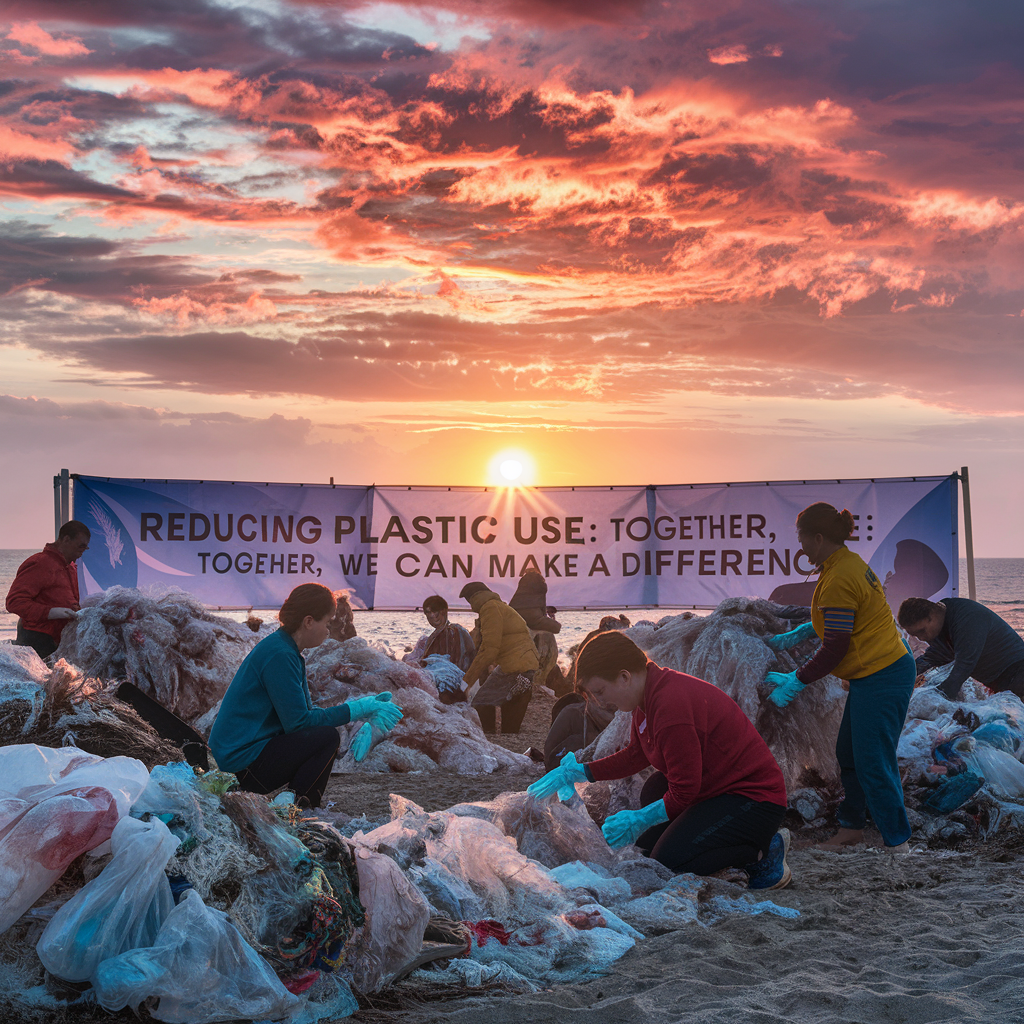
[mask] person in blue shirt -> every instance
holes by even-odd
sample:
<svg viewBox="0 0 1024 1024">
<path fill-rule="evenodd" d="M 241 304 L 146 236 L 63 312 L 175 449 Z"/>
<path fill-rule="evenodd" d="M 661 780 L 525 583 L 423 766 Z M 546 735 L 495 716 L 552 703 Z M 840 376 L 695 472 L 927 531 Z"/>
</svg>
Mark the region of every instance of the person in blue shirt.
<svg viewBox="0 0 1024 1024">
<path fill-rule="evenodd" d="M 338 727 L 361 719 L 387 733 L 403 715 L 391 701 L 390 691 L 358 698 L 333 707 L 313 707 L 308 687 L 302 650 L 316 647 L 325 640 L 337 605 L 330 589 L 312 582 L 295 587 L 279 611 L 280 629 L 257 644 L 241 664 L 227 690 L 210 735 L 209 745 L 220 769 L 236 774 L 241 790 L 264 794 L 284 786 L 294 791 L 299 806 L 319 807 L 341 741 Z"/>
</svg>

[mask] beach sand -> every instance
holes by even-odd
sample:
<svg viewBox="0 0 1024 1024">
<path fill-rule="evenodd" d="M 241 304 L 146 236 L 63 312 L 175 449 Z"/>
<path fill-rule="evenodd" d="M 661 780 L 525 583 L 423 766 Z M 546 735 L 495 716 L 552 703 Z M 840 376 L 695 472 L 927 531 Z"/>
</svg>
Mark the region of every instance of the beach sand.
<svg viewBox="0 0 1024 1024">
<path fill-rule="evenodd" d="M 566 1024 L 574 1019 L 592 1024 L 657 1024 L 684 1021 L 696 1024 L 931 1024 L 935 1022 L 1024 1022 L 1024 901 L 1024 838 L 1010 837 L 965 851 L 921 849 L 900 861 L 865 848 L 842 854 L 814 850 L 815 834 L 796 835 L 790 855 L 793 884 L 769 897 L 779 905 L 799 909 L 802 917 L 791 921 L 768 915 L 726 917 L 706 928 L 700 925 L 638 942 L 604 979 L 533 994 L 492 993 L 425 1002 L 430 990 L 416 976 L 377 999 L 352 1019 L 369 1022 L 473 1024 Z M 328 794 L 336 812 L 386 814 L 389 792 L 404 795 L 432 811 L 461 801 L 488 799 L 505 790 L 521 789 L 543 772 L 540 766 L 531 774 L 478 777 L 431 775 L 334 775 Z M 522 734 L 498 739 L 515 751 L 544 741 L 552 700 L 541 694 L 532 702 Z M 714 883 L 720 893 L 741 891 L 724 883 Z M 869 831 L 865 838 L 880 845 L 880 838 Z"/>
</svg>

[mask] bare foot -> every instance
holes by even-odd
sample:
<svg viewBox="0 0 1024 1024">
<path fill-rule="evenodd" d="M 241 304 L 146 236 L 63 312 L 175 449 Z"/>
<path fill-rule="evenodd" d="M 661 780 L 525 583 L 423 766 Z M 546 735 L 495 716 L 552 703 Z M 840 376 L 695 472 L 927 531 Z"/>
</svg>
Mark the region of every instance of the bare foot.
<svg viewBox="0 0 1024 1024">
<path fill-rule="evenodd" d="M 855 829 L 840 828 L 836 835 L 817 845 L 818 849 L 836 852 L 846 850 L 863 842 L 863 830 Z"/>
</svg>

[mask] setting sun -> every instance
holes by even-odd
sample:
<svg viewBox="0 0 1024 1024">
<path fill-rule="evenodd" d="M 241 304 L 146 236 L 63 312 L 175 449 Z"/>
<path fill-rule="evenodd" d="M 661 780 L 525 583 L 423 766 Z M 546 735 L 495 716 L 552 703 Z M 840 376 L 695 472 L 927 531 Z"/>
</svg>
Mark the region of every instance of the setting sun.
<svg viewBox="0 0 1024 1024">
<path fill-rule="evenodd" d="M 532 456 L 520 449 L 505 449 L 491 457 L 488 468 L 488 479 L 490 483 L 506 486 L 529 486 L 536 483 L 536 466 Z"/>
</svg>

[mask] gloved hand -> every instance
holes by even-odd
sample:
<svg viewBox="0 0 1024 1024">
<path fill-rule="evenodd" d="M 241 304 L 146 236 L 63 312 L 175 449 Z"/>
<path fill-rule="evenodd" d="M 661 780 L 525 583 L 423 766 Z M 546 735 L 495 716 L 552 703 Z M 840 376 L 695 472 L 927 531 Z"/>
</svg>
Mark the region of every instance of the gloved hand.
<svg viewBox="0 0 1024 1024">
<path fill-rule="evenodd" d="M 48 620 L 71 620 L 77 618 L 78 614 L 75 610 L 67 607 L 55 607 L 50 609 L 47 616 Z"/>
<path fill-rule="evenodd" d="M 602 832 L 610 847 L 617 849 L 633 842 L 644 832 L 653 826 L 670 820 L 663 800 L 662 799 L 637 810 L 625 810 L 609 816 L 602 827 Z"/>
<path fill-rule="evenodd" d="M 797 679 L 796 671 L 786 673 L 774 672 L 767 673 L 764 682 L 775 684 L 775 688 L 769 695 L 769 699 L 780 708 L 784 708 L 791 702 L 793 698 L 803 690 L 805 685 Z"/>
<path fill-rule="evenodd" d="M 403 716 L 401 709 L 391 702 L 392 695 L 390 691 L 385 691 L 373 696 L 365 696 L 348 701 L 352 721 L 363 719 L 377 727 L 383 732 L 389 732 Z"/>
<path fill-rule="evenodd" d="M 772 649 L 776 651 L 783 651 L 788 650 L 805 640 L 809 639 L 816 634 L 812 623 L 808 621 L 785 633 L 766 637 L 765 642 Z"/>
<path fill-rule="evenodd" d="M 575 752 L 569 752 L 562 759 L 559 766 L 545 774 L 541 779 L 529 786 L 527 790 L 528 794 L 536 799 L 543 799 L 557 792 L 560 801 L 569 801 L 575 793 L 575 783 L 579 781 L 585 781 L 587 777 L 584 767 L 576 762 Z"/>
<path fill-rule="evenodd" d="M 349 748 L 353 755 L 354 760 L 358 763 L 364 759 L 370 750 L 372 743 L 372 727 L 369 722 L 365 722 L 352 741 Z"/>
</svg>

